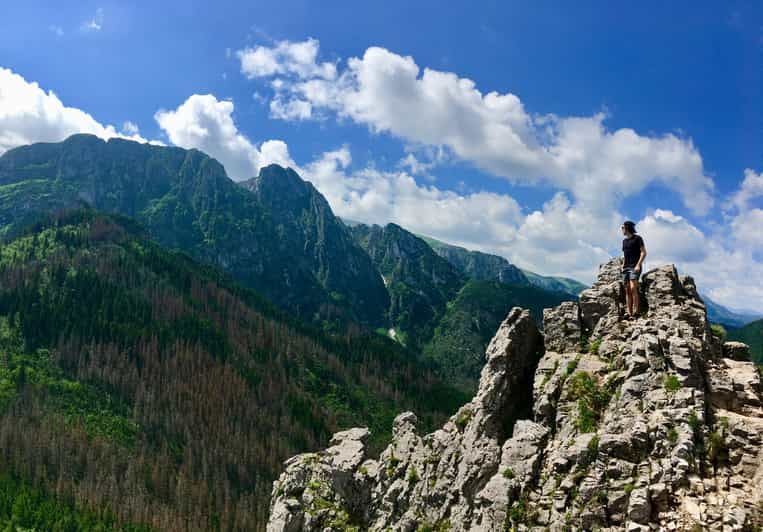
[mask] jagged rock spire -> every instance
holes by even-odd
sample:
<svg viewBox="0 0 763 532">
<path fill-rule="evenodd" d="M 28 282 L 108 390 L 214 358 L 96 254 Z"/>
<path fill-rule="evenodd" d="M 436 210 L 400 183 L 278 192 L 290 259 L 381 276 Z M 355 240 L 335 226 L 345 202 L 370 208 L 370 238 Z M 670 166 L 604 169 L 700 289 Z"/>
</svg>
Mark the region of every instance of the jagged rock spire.
<svg viewBox="0 0 763 532">
<path fill-rule="evenodd" d="M 620 265 L 617 258 L 602 266 L 595 285 L 581 294 L 579 303 L 568 302 L 544 313 L 544 342 L 526 311 L 512 308 L 490 344 L 476 395 L 440 429 L 423 437 L 416 433 L 416 416 L 408 411 L 395 418 L 392 441 L 377 460 L 366 456 L 366 428 L 337 433 L 329 450 L 293 457 L 274 486 L 268 530 L 418 530 L 651 530 L 752 530 L 763 522 L 763 385 L 742 344 L 723 344 L 710 331 L 703 303 L 691 278 L 679 276 L 674 266 L 662 266 L 643 275 L 642 293 L 646 314 L 635 321 L 621 321 L 622 292 L 619 282 Z"/>
</svg>

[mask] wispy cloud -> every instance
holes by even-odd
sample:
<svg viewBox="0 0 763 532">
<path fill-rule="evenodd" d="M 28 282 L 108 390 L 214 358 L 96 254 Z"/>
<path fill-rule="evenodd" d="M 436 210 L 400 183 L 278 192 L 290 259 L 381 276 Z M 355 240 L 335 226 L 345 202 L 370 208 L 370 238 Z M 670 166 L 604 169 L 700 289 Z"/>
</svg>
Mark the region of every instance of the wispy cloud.
<svg viewBox="0 0 763 532">
<path fill-rule="evenodd" d="M 98 8 L 95 13 L 93 17 L 87 20 L 82 23 L 81 28 L 84 31 L 100 31 L 103 26 L 104 16 L 102 8 Z"/>
<path fill-rule="evenodd" d="M 64 31 L 62 27 L 54 24 L 51 24 L 48 28 L 52 33 L 59 37 L 63 36 L 64 35 Z"/>
</svg>

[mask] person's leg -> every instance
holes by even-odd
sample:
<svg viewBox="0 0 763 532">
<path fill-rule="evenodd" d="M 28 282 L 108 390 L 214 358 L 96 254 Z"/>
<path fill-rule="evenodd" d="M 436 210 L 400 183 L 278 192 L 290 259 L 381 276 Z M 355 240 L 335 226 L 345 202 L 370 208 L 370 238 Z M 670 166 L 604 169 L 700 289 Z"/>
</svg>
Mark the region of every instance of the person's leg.
<svg viewBox="0 0 763 532">
<path fill-rule="evenodd" d="M 625 277 L 624 286 L 626 302 L 626 316 L 631 315 L 632 311 L 632 301 L 631 292 L 630 281 L 627 276 Z"/>
<path fill-rule="evenodd" d="M 639 316 L 640 310 L 640 298 L 638 280 L 630 280 L 631 295 L 631 299 L 633 303 L 633 316 Z"/>
</svg>

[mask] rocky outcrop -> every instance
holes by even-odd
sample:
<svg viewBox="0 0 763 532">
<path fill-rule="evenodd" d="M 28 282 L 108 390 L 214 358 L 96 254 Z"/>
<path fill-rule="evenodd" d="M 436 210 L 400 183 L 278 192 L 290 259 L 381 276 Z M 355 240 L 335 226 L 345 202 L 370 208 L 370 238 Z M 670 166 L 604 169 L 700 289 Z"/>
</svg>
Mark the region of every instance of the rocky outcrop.
<svg viewBox="0 0 763 532">
<path fill-rule="evenodd" d="M 635 321 L 622 321 L 618 260 L 602 266 L 596 285 L 582 293 L 579 303 L 565 303 L 544 313 L 545 345 L 528 312 L 513 308 L 490 343 L 476 396 L 459 410 L 441 429 L 423 436 L 416 432 L 416 416 L 408 411 L 395 419 L 391 444 L 375 459 L 366 454 L 367 429 L 354 429 L 336 434 L 329 450 L 292 457 L 273 488 L 269 530 L 383 530 L 406 531 L 441 530 L 754 530 L 763 524 L 763 390 L 760 375 L 740 345 L 723 345 L 708 326 L 704 305 L 691 278 L 680 276 L 672 265 L 646 272 L 641 283 L 646 313 Z"/>
</svg>

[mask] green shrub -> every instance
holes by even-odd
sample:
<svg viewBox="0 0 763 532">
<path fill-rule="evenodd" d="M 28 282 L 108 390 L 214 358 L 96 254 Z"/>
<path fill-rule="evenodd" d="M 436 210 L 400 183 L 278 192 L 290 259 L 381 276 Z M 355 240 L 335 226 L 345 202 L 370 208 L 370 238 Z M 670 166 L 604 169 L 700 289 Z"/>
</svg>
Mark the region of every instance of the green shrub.
<svg viewBox="0 0 763 532">
<path fill-rule="evenodd" d="M 408 474 L 407 479 L 408 482 L 413 484 L 417 483 L 420 479 L 417 471 L 415 467 L 411 467 Z"/>
<path fill-rule="evenodd" d="M 458 413 L 454 422 L 457 427 L 459 431 L 463 431 L 466 426 L 471 418 L 472 414 L 471 409 L 465 408 Z"/>
<path fill-rule="evenodd" d="M 701 427 L 701 422 L 697 416 L 695 412 L 691 412 L 688 419 L 688 423 L 691 429 L 695 434 L 699 432 Z"/>
<path fill-rule="evenodd" d="M 581 466 L 579 465 L 576 469 L 571 476 L 571 480 L 575 486 L 573 489 L 577 489 L 577 487 L 584 478 L 588 475 L 588 471 L 587 466 Z"/>
<path fill-rule="evenodd" d="M 580 341 L 579 339 L 578 351 L 581 353 L 585 353 L 589 351 L 589 339 L 585 336 L 581 336 Z"/>
<path fill-rule="evenodd" d="M 516 477 L 513 471 L 510 467 L 508 467 L 503 470 L 503 476 L 508 479 L 512 479 Z"/>
<path fill-rule="evenodd" d="M 679 436 L 677 431 L 674 426 L 673 428 L 672 426 L 668 429 L 667 434 L 667 438 L 671 445 L 675 445 L 676 444 L 678 440 L 678 436 Z"/>
<path fill-rule="evenodd" d="M 664 386 L 667 391 L 671 393 L 675 393 L 681 388 L 681 384 L 677 376 L 673 374 L 668 374 L 670 375 L 665 375 L 664 380 Z"/>
<path fill-rule="evenodd" d="M 587 449 L 592 457 L 595 458 L 598 454 L 598 449 L 600 440 L 598 435 L 594 435 L 588 443 L 587 445 Z"/>
<path fill-rule="evenodd" d="M 434 523 L 425 522 L 418 525 L 415 532 L 447 532 L 451 530 L 452 526 L 449 520 L 440 520 Z"/>
<path fill-rule="evenodd" d="M 725 462 L 728 460 L 728 456 L 729 448 L 723 433 L 722 431 L 713 431 L 708 438 L 708 445 L 707 447 L 708 459 L 716 466 Z"/>
<path fill-rule="evenodd" d="M 579 413 L 576 423 L 578 430 L 583 433 L 595 432 L 597 425 L 597 416 L 595 411 L 591 409 L 588 403 L 584 401 L 579 401 L 578 405 Z"/>
<path fill-rule="evenodd" d="M 521 498 L 514 502 L 509 509 L 507 517 L 507 525 L 511 525 L 505 528 L 509 530 L 513 527 L 520 524 L 527 525 L 533 524 L 535 521 L 535 515 L 529 512 L 527 501 L 523 498 Z"/>
<path fill-rule="evenodd" d="M 386 470 L 388 476 L 393 476 L 397 467 L 401 461 L 398 457 L 395 456 L 394 451 L 392 451 L 390 456 Z"/>
<path fill-rule="evenodd" d="M 588 352 L 591 354 L 598 356 L 599 354 L 599 350 L 602 342 L 601 338 L 596 338 L 598 339 L 592 340 L 588 346 Z"/>
<path fill-rule="evenodd" d="M 722 340 L 727 336 L 727 332 L 725 328 L 720 324 L 712 324 L 710 328 L 711 329 L 711 333 L 716 337 Z"/>
<path fill-rule="evenodd" d="M 578 417 L 576 421 L 576 425 L 579 431 L 583 433 L 587 433 L 595 431 L 603 411 L 611 399 L 612 393 L 607 387 L 601 387 L 593 376 L 587 372 L 583 371 L 575 374 L 571 377 L 569 384 L 569 397 L 573 400 L 577 400 L 578 406 Z"/>
</svg>

